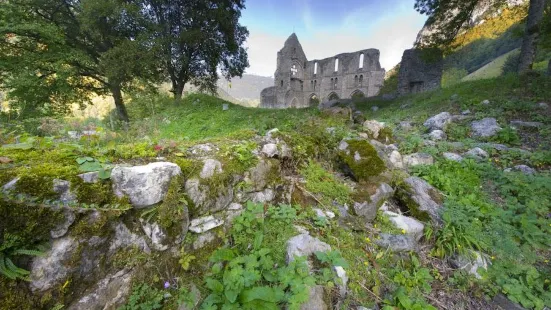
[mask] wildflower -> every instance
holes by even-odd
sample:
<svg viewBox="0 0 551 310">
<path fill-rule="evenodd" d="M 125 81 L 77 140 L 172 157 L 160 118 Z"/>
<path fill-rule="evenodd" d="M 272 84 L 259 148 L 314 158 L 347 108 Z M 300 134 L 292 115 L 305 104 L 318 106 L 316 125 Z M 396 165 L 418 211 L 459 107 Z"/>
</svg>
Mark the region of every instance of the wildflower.
<svg viewBox="0 0 551 310">
<path fill-rule="evenodd" d="M 366 260 L 364 263 L 365 266 L 368 266 L 369 264 Z"/>
<path fill-rule="evenodd" d="M 459 245 L 457 245 L 458 248 L 462 248 L 461 247 L 460 243 Z"/>
<path fill-rule="evenodd" d="M 167 281 L 165 281 L 164 286 L 165 289 L 168 289 L 170 287 L 170 283 Z"/>
<path fill-rule="evenodd" d="M 365 240 L 367 243 L 370 243 L 371 241 L 369 237 L 366 237 Z"/>
<path fill-rule="evenodd" d="M 494 260 L 495 260 L 495 256 L 491 256 L 491 259 Z"/>
<path fill-rule="evenodd" d="M 549 260 L 547 259 L 543 261 L 546 263 L 549 263 Z"/>
<path fill-rule="evenodd" d="M 404 229 L 402 229 L 401 232 L 402 234 L 406 234 L 406 230 Z"/>
<path fill-rule="evenodd" d="M 377 224 L 372 225 L 375 227 L 373 228 L 377 228 Z"/>
</svg>

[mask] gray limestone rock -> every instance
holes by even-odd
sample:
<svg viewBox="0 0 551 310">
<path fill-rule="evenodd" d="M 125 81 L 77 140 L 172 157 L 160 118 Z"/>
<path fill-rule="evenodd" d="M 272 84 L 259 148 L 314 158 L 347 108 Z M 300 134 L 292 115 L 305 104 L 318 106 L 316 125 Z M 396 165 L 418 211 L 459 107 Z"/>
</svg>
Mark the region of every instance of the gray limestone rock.
<svg viewBox="0 0 551 310">
<path fill-rule="evenodd" d="M 375 120 L 368 120 L 363 123 L 363 127 L 364 129 L 372 138 L 377 139 L 379 138 L 379 134 L 381 130 L 385 128 L 385 123 L 379 122 Z"/>
<path fill-rule="evenodd" d="M 388 158 L 390 163 L 392 167 L 390 168 L 399 169 L 403 169 L 404 167 L 403 158 L 401 154 L 397 151 L 392 151 L 389 156 Z"/>
<path fill-rule="evenodd" d="M 220 219 L 218 219 L 211 215 L 207 216 L 201 218 L 193 219 L 190 224 L 189 229 L 191 231 L 198 234 L 203 233 L 210 230 L 223 225 L 224 221 Z"/>
<path fill-rule="evenodd" d="M 429 154 L 423 153 L 412 153 L 414 154 L 410 154 L 403 157 L 403 162 L 406 167 L 411 167 L 419 165 L 433 165 L 434 161 L 433 157 Z"/>
<path fill-rule="evenodd" d="M 503 171 L 507 172 L 511 172 L 514 171 L 521 172 L 528 175 L 532 175 L 532 174 L 536 173 L 536 170 L 526 165 L 517 165 L 512 168 L 508 168 Z"/>
<path fill-rule="evenodd" d="M 429 129 L 430 130 L 444 130 L 447 125 L 452 122 L 452 115 L 448 112 L 442 112 L 426 120 L 423 125 Z"/>
<path fill-rule="evenodd" d="M 61 283 L 69 275 L 72 270 L 68 263 L 74 253 L 78 247 L 78 242 L 74 239 L 70 237 L 63 238 L 54 240 L 50 249 L 42 256 L 36 257 L 31 264 L 30 275 L 30 287 L 33 292 L 41 292 L 46 291 Z"/>
<path fill-rule="evenodd" d="M 405 216 L 389 211 L 384 211 L 384 215 L 388 217 L 391 223 L 397 228 L 405 231 L 405 233 L 414 237 L 414 239 L 418 241 L 423 236 L 424 224 L 414 218 Z"/>
<path fill-rule="evenodd" d="M 255 192 L 250 194 L 251 200 L 252 202 L 257 203 L 265 203 L 273 201 L 275 197 L 275 193 L 272 189 L 268 188 L 263 191 Z"/>
<path fill-rule="evenodd" d="M 429 138 L 433 141 L 439 141 L 446 140 L 447 138 L 447 136 L 444 131 L 440 130 L 434 130 L 429 133 Z"/>
<path fill-rule="evenodd" d="M 478 147 L 476 147 L 471 149 L 464 154 L 466 156 L 482 159 L 485 159 L 489 157 L 488 153 L 482 149 Z"/>
<path fill-rule="evenodd" d="M 266 155 L 267 157 L 271 158 L 276 157 L 279 155 L 279 151 L 276 144 L 274 143 L 267 143 L 269 144 L 265 144 L 262 148 L 262 153 Z"/>
<path fill-rule="evenodd" d="M 383 233 L 378 237 L 381 237 L 374 242 L 381 247 L 386 248 L 392 251 L 397 252 L 401 252 L 414 251 L 417 245 L 415 241 L 415 238 L 409 235 L 398 235 Z"/>
<path fill-rule="evenodd" d="M 399 129 L 403 131 L 407 132 L 413 129 L 413 125 L 412 122 L 408 121 L 401 121 L 398 126 Z"/>
<path fill-rule="evenodd" d="M 75 215 L 73 211 L 71 209 L 67 208 L 63 208 L 62 212 L 64 218 L 62 222 L 58 224 L 55 228 L 50 231 L 50 236 L 54 239 L 59 238 L 63 236 L 67 233 L 70 226 L 74 223 L 75 219 Z"/>
<path fill-rule="evenodd" d="M 233 200 L 233 186 L 227 186 L 219 189 L 215 196 L 210 192 L 211 190 L 208 185 L 203 184 L 197 179 L 193 178 L 186 181 L 185 186 L 185 192 L 189 198 L 193 201 L 198 215 L 202 215 L 208 212 L 214 213 L 225 209 Z"/>
<path fill-rule="evenodd" d="M 477 121 L 472 122 L 471 127 L 473 136 L 476 137 L 486 138 L 491 137 L 497 134 L 502 128 L 497 124 L 497 120 L 494 118 L 484 118 L 483 120 Z"/>
<path fill-rule="evenodd" d="M 547 109 L 549 108 L 549 104 L 545 102 L 540 102 L 537 104 L 539 108 L 543 109 Z"/>
<path fill-rule="evenodd" d="M 222 168 L 222 164 L 217 160 L 211 159 L 205 159 L 203 167 L 200 173 L 200 177 L 204 179 L 209 178 L 216 174 L 222 173 L 223 172 Z"/>
<path fill-rule="evenodd" d="M 381 183 L 374 194 L 370 196 L 370 202 L 365 201 L 360 203 L 356 202 L 355 201 L 353 206 L 355 214 L 364 218 L 368 223 L 374 220 L 377 214 L 377 211 L 382 204 L 389 198 L 393 195 L 394 189 L 389 185 L 385 183 Z"/>
<path fill-rule="evenodd" d="M 67 310 L 94 310 L 115 309 L 123 305 L 128 295 L 130 294 L 133 274 L 132 270 L 124 269 L 108 276 L 96 283 L 94 287 L 76 302 L 69 306 Z"/>
<path fill-rule="evenodd" d="M 71 185 L 69 181 L 57 179 L 53 179 L 53 191 L 59 194 L 59 201 L 65 205 L 73 204 L 76 203 L 76 196 L 75 194 L 71 192 L 70 185 Z"/>
<path fill-rule="evenodd" d="M 145 234 L 151 242 L 152 248 L 158 251 L 164 251 L 169 248 L 167 244 L 166 245 L 167 234 L 164 230 L 159 224 L 154 222 L 152 223 L 148 222 L 141 218 L 140 217 L 140 222 L 143 230 Z"/>
<path fill-rule="evenodd" d="M 328 244 L 323 242 L 318 239 L 307 234 L 300 234 L 288 240 L 287 245 L 287 262 L 294 261 L 295 257 L 309 256 L 319 251 L 322 252 L 326 252 L 331 250 L 331 248 Z"/>
<path fill-rule="evenodd" d="M 532 128 L 538 129 L 544 125 L 543 123 L 539 122 L 531 122 L 527 121 L 513 120 L 514 121 L 510 121 L 510 126 L 514 128 L 519 128 L 534 129 Z"/>
<path fill-rule="evenodd" d="M 453 161 L 459 162 L 463 161 L 463 157 L 461 155 L 453 153 L 445 152 L 444 154 L 443 152 L 443 157 L 448 160 Z"/>
<path fill-rule="evenodd" d="M 398 189 L 398 195 L 395 197 L 407 206 L 418 219 L 425 220 L 418 217 L 427 217 L 432 220 L 433 224 L 437 226 L 441 224 L 442 220 L 440 212 L 442 207 L 442 202 L 443 198 L 441 193 L 423 179 L 416 177 L 409 177 L 404 182 L 406 186 L 404 186 Z"/>
<path fill-rule="evenodd" d="M 99 172 L 96 171 L 92 172 L 88 172 L 77 175 L 83 180 L 84 183 L 97 183 L 99 180 Z"/>
<path fill-rule="evenodd" d="M 484 105 L 489 105 L 491 102 L 490 101 L 486 99 L 487 100 L 484 100 L 480 103 Z"/>
<path fill-rule="evenodd" d="M 272 161 L 268 160 L 260 159 L 256 166 L 249 170 L 249 176 L 250 182 L 252 189 L 256 191 L 260 191 L 264 189 L 268 184 L 268 178 L 271 172 L 275 169 L 279 170 L 279 166 L 276 167 L 276 163 Z"/>
<path fill-rule="evenodd" d="M 197 239 L 193 242 L 192 246 L 194 250 L 198 250 L 202 248 L 216 240 L 217 236 L 216 235 L 213 231 L 207 231 L 209 232 L 202 233 L 198 235 Z"/>
<path fill-rule="evenodd" d="M 481 268 L 486 270 L 491 263 L 491 262 L 487 256 L 476 251 L 470 251 L 469 253 L 462 255 L 455 255 L 450 259 L 450 263 L 452 266 L 454 268 L 467 271 L 469 274 L 474 275 L 478 279 L 482 278 L 478 271 Z"/>
<path fill-rule="evenodd" d="M 132 232 L 122 222 L 118 222 L 115 227 L 115 235 L 111 242 L 109 246 L 109 252 L 112 253 L 121 248 L 124 248 L 134 246 L 143 251 L 150 254 L 150 249 L 146 241 L 143 237 L 136 234 Z"/>
<path fill-rule="evenodd" d="M 317 285 L 310 288 L 310 293 L 309 298 L 307 302 L 301 305 L 300 309 L 303 310 L 329 310 L 329 308 L 324 299 L 325 294 L 324 287 L 320 285 Z"/>
<path fill-rule="evenodd" d="M 499 292 L 492 300 L 493 304 L 499 308 L 497 309 L 508 310 L 525 310 L 527 309 L 523 307 L 516 303 L 512 301 L 504 295 L 500 293 Z"/>
<path fill-rule="evenodd" d="M 182 174 L 181 173 L 180 167 L 174 163 L 164 162 L 155 162 L 144 166 L 124 167 L 117 166 L 112 170 L 111 177 L 113 184 L 114 193 L 119 197 L 128 196 L 133 206 L 137 208 L 147 207 L 162 201 L 166 194 L 172 177 Z"/>
</svg>

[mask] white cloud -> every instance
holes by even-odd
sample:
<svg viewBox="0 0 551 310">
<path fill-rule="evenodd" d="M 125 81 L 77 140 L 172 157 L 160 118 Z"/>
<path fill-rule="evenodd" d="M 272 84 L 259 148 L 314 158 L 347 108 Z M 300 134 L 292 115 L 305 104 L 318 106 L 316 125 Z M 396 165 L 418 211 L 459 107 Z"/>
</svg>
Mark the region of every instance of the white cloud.
<svg viewBox="0 0 551 310">
<path fill-rule="evenodd" d="M 335 29 L 321 29 L 308 36 L 302 35 L 297 31 L 297 35 L 309 60 L 326 58 L 341 53 L 355 51 L 368 48 L 377 48 L 381 51 L 380 63 L 388 71 L 400 61 L 402 54 L 405 49 L 411 48 L 416 37 L 424 22 L 424 18 L 410 8 L 406 11 L 396 12 L 382 16 L 370 22 L 370 13 L 366 10 L 358 10 L 345 18 L 339 27 Z M 247 42 L 249 57 L 250 68 L 247 69 L 247 73 L 269 76 L 273 76 L 276 66 L 277 51 L 281 49 L 287 36 L 274 35 L 250 29 L 250 36 Z"/>
</svg>

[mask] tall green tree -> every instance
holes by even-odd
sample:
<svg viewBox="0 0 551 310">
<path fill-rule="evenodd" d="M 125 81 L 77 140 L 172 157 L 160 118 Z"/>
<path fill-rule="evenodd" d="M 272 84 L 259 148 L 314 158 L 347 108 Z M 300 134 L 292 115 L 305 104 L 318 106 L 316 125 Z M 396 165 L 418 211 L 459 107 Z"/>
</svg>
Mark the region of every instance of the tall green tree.
<svg viewBox="0 0 551 310">
<path fill-rule="evenodd" d="M 70 102 L 88 102 L 93 95 L 113 95 L 119 118 L 125 122 L 129 121 L 122 94 L 123 90 L 132 88 L 137 78 L 141 78 L 146 81 L 155 79 L 156 68 L 150 41 L 143 37 L 145 33 L 144 20 L 141 13 L 142 3 L 122 0 L 5 0 L 0 3 L 0 86 L 9 92 L 9 96 L 19 103 L 24 111 L 30 111 L 47 106 L 58 112 L 65 112 Z"/>
<path fill-rule="evenodd" d="M 248 30 L 238 22 L 242 11 L 245 7 L 243 0 L 144 0 L 144 14 L 150 22 L 150 27 L 161 62 L 160 66 L 172 85 L 172 91 L 176 100 L 181 99 L 185 84 L 190 83 L 205 91 L 216 92 L 216 83 L 219 77 L 219 71 L 227 79 L 237 76 L 241 76 L 248 65 L 248 58 L 246 50 L 243 46 L 248 35 Z"/>
<path fill-rule="evenodd" d="M 477 9 L 481 7 L 485 7 L 492 8 L 497 10 L 507 4 L 507 0 L 415 0 L 415 9 L 419 12 L 428 16 L 427 24 L 430 30 L 428 34 L 418 43 L 418 46 L 424 46 L 437 47 L 447 49 L 453 48 L 453 41 L 460 33 L 470 27 L 470 21 L 476 13 Z M 523 73 L 531 69 L 533 64 L 540 34 L 540 30 L 542 22 L 545 2 L 548 0 L 530 0 L 528 13 L 518 69 L 519 73 Z"/>
</svg>

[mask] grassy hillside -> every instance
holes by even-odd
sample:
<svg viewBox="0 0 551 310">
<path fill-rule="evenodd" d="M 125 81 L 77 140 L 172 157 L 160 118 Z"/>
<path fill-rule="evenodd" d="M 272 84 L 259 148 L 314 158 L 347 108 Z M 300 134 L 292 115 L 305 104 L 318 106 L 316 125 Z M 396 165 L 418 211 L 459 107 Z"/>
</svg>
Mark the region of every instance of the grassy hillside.
<svg viewBox="0 0 551 310">
<path fill-rule="evenodd" d="M 494 78 L 500 76 L 502 73 L 502 68 L 508 58 L 520 54 L 520 49 L 515 49 L 505 54 L 500 56 L 481 68 L 462 78 L 462 81 L 469 81 L 481 79 Z"/>
<path fill-rule="evenodd" d="M 200 174 L 204 159 L 189 151 L 199 144 L 210 143 L 217 151 L 211 157 L 221 161 L 224 172 L 209 180 L 201 180 L 201 185 L 209 186 L 208 199 L 215 199 L 228 188 L 246 196 L 257 185 L 252 172 L 261 160 L 281 169 L 269 172 L 269 182 L 277 193 L 292 200 L 291 205 L 274 202 L 262 204 L 248 203 L 232 226 L 212 230 L 213 242 L 200 249 L 193 248 L 199 236 L 189 232 L 175 251 L 145 253 L 135 249 L 120 252 L 102 262 L 102 266 L 133 268 L 140 271 L 133 281 L 132 302 L 164 309 L 175 309 L 192 298 L 190 291 L 200 291 L 200 297 L 195 302 L 213 308 L 236 294 L 242 296 L 238 302 L 246 303 L 252 292 L 262 295 L 273 308 L 298 308 L 309 297 L 308 290 L 313 284 L 324 286 L 328 302 L 339 301 L 346 310 L 361 306 L 386 309 L 493 309 L 492 297 L 501 294 L 528 309 L 541 309 L 550 305 L 551 253 L 549 246 L 551 198 L 551 109 L 536 104 L 551 101 L 551 80 L 547 77 L 509 76 L 466 82 L 445 89 L 386 101 L 368 101 L 356 104 L 366 119 L 385 122 L 392 132 L 385 131 L 386 136 L 403 156 L 418 152 L 433 155 L 434 165 L 390 170 L 357 183 L 347 173 L 337 148 L 343 138 L 355 139 L 369 146 L 365 127 L 351 121 L 348 109 L 337 108 L 328 113 L 312 109 L 264 110 L 242 107 L 211 96 L 191 93 L 177 106 L 167 97 L 146 95 L 135 98 L 128 107 L 133 121 L 129 130 L 109 130 L 109 121 L 88 123 L 43 119 L 38 137 L 26 132 L 20 123 L 0 124 L 0 158 L 12 160 L 0 166 L 0 184 L 21 176 L 24 185 L 17 187 L 26 194 L 39 195 L 47 203 L 54 194 L 49 187 L 55 179 L 70 180 L 76 187 L 82 210 L 96 209 L 110 212 L 101 225 L 76 225 L 71 234 L 97 233 L 104 237 L 112 223 L 139 223 L 138 218 L 154 218 L 181 226 L 179 209 L 184 205 L 192 217 L 198 210 L 188 195 L 185 181 Z M 342 211 L 346 203 L 351 213 L 355 202 L 370 199 L 375 184 L 386 182 L 399 191 L 388 202 L 412 218 L 418 216 L 414 205 L 403 201 L 404 182 L 409 175 L 420 177 L 442 192 L 442 197 L 433 191 L 428 195 L 442 203 L 442 227 L 419 217 L 425 224 L 419 247 L 413 251 L 393 252 L 378 244 L 383 234 L 405 235 L 407 231 L 396 228 L 380 211 L 371 223 Z M 126 201 L 112 196 L 110 180 L 85 185 L 77 176 L 82 158 L 91 158 L 107 169 L 113 164 L 138 165 L 157 161 L 159 157 L 180 166 L 184 177 L 171 185 L 169 200 L 151 208 L 132 210 Z M 26 281 L 13 282 L 0 276 L 0 307 L 50 308 L 58 304 L 69 306 L 82 283 L 69 280 L 42 298 L 25 289 Z M 325 256 L 317 255 L 312 276 L 298 263 L 286 265 L 286 241 L 298 233 L 298 227 L 331 246 L 333 251 Z M 467 118 L 450 124 L 445 128 L 447 139 L 430 143 L 424 123 L 427 118 L 444 111 L 457 114 L 469 109 Z M 492 262 L 486 271 L 479 269 L 480 278 L 448 265 L 456 254 L 469 255 L 473 249 Z M 34 232 L 44 226 L 43 215 L 31 219 L 17 213 L 27 221 L 11 221 L 9 227 L 26 223 L 24 231 L 19 232 L 19 246 L 34 247 L 41 241 Z M 272 138 L 285 143 L 291 150 L 292 157 L 267 158 L 261 155 L 266 131 L 278 127 Z M 502 128 L 494 138 L 477 138 L 472 134 L 471 121 L 494 117 Z M 462 154 L 478 145 L 489 155 L 481 161 L 466 157 L 461 163 L 445 159 L 444 152 Z M 348 295 L 341 296 L 332 266 L 343 266 L 348 276 Z M 97 129 L 98 136 L 67 140 L 66 130 Z M 514 129 L 508 125 L 512 119 L 541 122 L 540 127 Z M 533 174 L 504 170 L 521 164 L 534 168 Z M 336 213 L 336 218 L 322 217 L 313 208 Z M 0 199 L 0 211 L 19 210 Z M 374 164 L 363 167 L 365 173 L 382 168 Z M 234 283 L 235 279 L 246 281 L 248 290 Z M 14 203 L 21 207 L 26 201 L 20 196 Z M 24 259 L 16 263 L 29 269 Z M 499 151 L 491 143 L 503 144 Z M 36 207 L 37 198 L 30 202 Z"/>
</svg>

